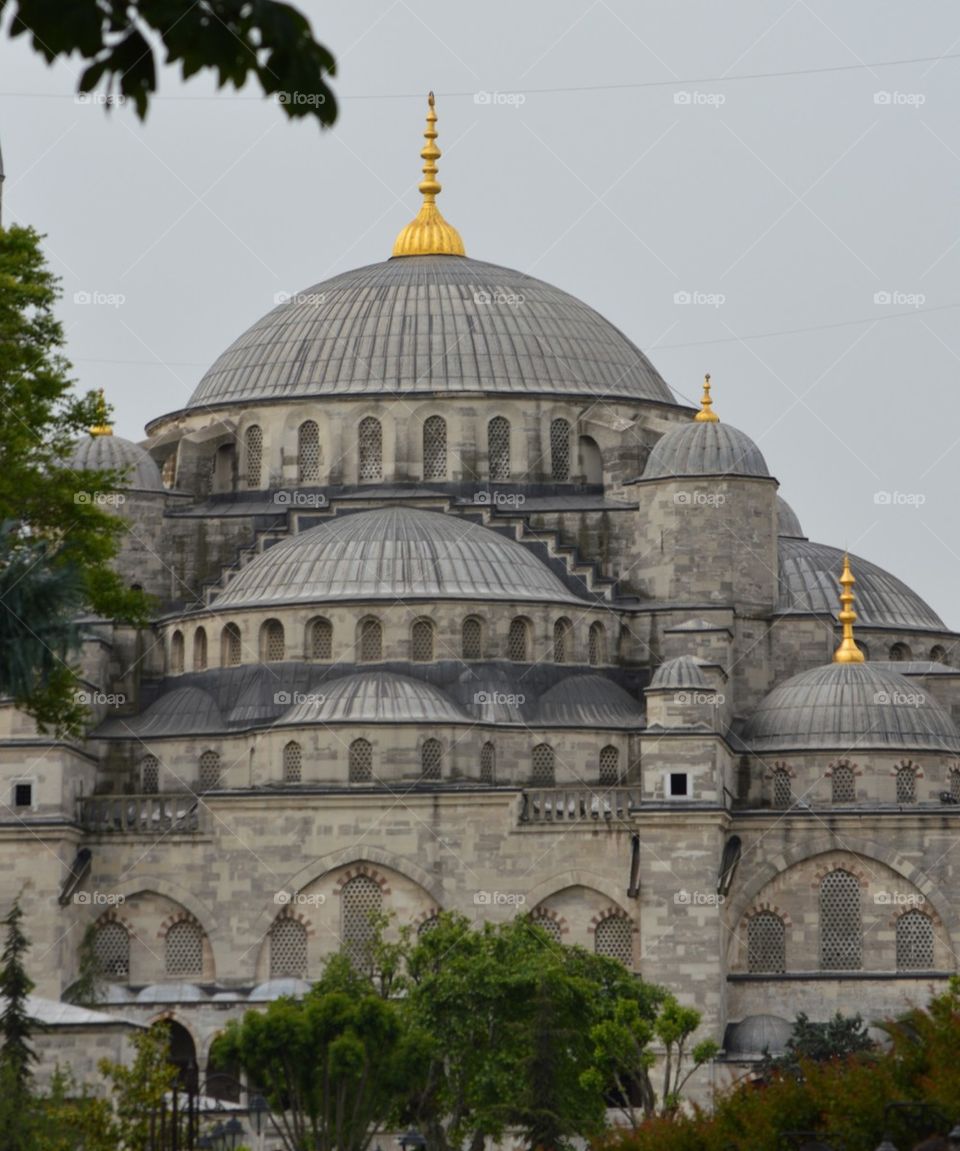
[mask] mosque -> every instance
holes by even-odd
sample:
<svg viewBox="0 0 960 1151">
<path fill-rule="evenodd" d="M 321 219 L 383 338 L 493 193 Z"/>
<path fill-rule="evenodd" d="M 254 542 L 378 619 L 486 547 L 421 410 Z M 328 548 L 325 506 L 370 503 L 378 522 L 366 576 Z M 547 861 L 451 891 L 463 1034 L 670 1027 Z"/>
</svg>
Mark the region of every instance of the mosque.
<svg viewBox="0 0 960 1151">
<path fill-rule="evenodd" d="M 756 443 L 717 416 L 708 376 L 698 410 L 681 404 L 643 351 L 583 301 L 524 273 L 473 259 L 438 207 L 436 108 L 429 98 L 420 207 L 384 262 L 346 272 L 290 297 L 240 335 L 202 376 L 186 408 L 155 417 L 139 445 L 113 434 L 105 418 L 73 449 L 73 468 L 123 467 L 127 482 L 115 511 L 128 525 L 118 570 L 157 604 L 150 629 L 85 618 L 82 687 L 93 717 L 83 741 L 55 742 L 9 705 L 2 710 L 0 902 L 22 890 L 37 996 L 57 1003 L 79 977 L 84 938 L 99 970 L 99 1003 L 77 1026 L 172 1024 L 176 1059 L 210 1079 L 209 1046 L 228 1020 L 284 994 L 302 994 L 335 949 L 365 963 L 373 911 L 423 933 L 443 909 L 497 922 L 527 912 L 556 946 L 577 945 L 616 959 L 703 1013 L 701 1034 L 722 1044 L 713 1082 L 783 1044 L 798 1011 L 820 1020 L 839 1010 L 875 1019 L 927 995 L 956 972 L 960 927 L 960 675 L 957 636 L 911 588 L 870 561 L 808 538 Z M 75 1045 L 80 1074 L 104 1048 L 93 1038 Z"/>
</svg>

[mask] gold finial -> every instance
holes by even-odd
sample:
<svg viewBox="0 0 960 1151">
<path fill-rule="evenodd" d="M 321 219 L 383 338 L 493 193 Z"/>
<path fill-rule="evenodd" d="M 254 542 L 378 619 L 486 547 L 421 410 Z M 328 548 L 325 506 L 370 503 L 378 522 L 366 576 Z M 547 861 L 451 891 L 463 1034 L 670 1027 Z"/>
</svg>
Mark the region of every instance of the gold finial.
<svg viewBox="0 0 960 1151">
<path fill-rule="evenodd" d="M 703 393 L 701 399 L 701 407 L 693 419 L 697 422 L 719 422 L 719 417 L 712 409 L 712 400 L 710 392 L 711 386 L 711 377 L 709 373 L 704 375 Z"/>
<path fill-rule="evenodd" d="M 91 436 L 109 436 L 113 435 L 113 428 L 108 422 L 108 409 L 102 388 L 98 390 L 98 399 L 96 413 L 97 423 L 89 428 L 89 432 Z"/>
<path fill-rule="evenodd" d="M 442 154 L 435 142 L 438 134 L 435 127 L 437 118 L 433 91 L 428 94 L 428 113 L 424 136 L 427 141 L 420 154 L 424 162 L 423 172 L 424 178 L 419 185 L 423 200 L 419 213 L 397 236 L 392 253 L 393 257 L 428 255 L 465 255 L 463 242 L 457 230 L 444 219 L 436 205 L 436 197 L 443 187 L 437 180 L 437 161 Z"/>
<path fill-rule="evenodd" d="M 852 605 L 855 599 L 852 588 L 856 581 L 850 568 L 849 557 L 845 552 L 843 570 L 839 580 L 842 590 L 840 596 L 841 609 L 838 618 L 844 629 L 840 645 L 836 649 L 833 658 L 835 663 L 864 663 L 864 655 L 855 642 L 853 626 L 857 618 L 857 614 Z"/>
</svg>

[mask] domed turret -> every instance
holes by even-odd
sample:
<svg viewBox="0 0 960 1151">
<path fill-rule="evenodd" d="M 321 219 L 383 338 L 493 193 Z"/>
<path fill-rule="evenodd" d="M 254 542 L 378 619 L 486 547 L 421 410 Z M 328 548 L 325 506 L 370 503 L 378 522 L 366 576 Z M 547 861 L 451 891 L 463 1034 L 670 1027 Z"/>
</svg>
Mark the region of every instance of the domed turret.
<svg viewBox="0 0 960 1151">
<path fill-rule="evenodd" d="M 99 471 L 112 470 L 122 472 L 126 478 L 121 486 L 131 491 L 163 492 L 164 487 L 159 469 L 154 460 L 136 444 L 131 441 L 113 434 L 113 429 L 107 422 L 107 410 L 101 389 L 99 422 L 90 429 L 90 434 L 75 443 L 66 461 L 67 466 L 76 471 Z"/>
</svg>

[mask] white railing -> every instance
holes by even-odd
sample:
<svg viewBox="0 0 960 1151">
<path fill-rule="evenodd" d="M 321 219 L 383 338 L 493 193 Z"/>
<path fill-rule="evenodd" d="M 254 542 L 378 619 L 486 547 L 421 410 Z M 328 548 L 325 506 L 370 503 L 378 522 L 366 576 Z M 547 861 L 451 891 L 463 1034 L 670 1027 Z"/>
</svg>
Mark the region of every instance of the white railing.
<svg viewBox="0 0 960 1151">
<path fill-rule="evenodd" d="M 528 788 L 522 792 L 520 823 L 607 821 L 629 819 L 640 805 L 641 787 L 572 787 Z"/>
<path fill-rule="evenodd" d="M 116 795 L 87 797 L 80 800 L 80 822 L 86 831 L 98 834 L 122 833 L 150 835 L 192 833 L 202 830 L 198 796 L 191 793 L 155 793 L 146 795 Z"/>
</svg>

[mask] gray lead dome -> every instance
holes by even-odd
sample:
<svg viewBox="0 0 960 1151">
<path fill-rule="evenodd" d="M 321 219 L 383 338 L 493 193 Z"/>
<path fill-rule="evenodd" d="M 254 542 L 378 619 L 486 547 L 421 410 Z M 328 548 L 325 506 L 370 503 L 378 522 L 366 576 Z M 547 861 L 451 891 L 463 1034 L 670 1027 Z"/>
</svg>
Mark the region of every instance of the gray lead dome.
<svg viewBox="0 0 960 1151">
<path fill-rule="evenodd" d="M 304 397 L 462 392 L 556 394 L 676 403 L 671 391 L 648 359 L 621 331 L 586 304 L 558 288 L 514 270 L 463 257 L 425 256 L 396 259 L 347 272 L 294 295 L 254 324 L 221 355 L 202 378 L 189 402 L 190 407 Z"/>
<path fill-rule="evenodd" d="M 164 491 L 160 470 L 154 460 L 136 444 L 122 437 L 114 435 L 90 435 L 79 440 L 75 443 L 66 462 L 68 467 L 77 471 L 116 470 L 124 473 L 125 481 L 122 486 L 130 490 L 153 491 Z"/>
<path fill-rule="evenodd" d="M 680 477 L 698 475 L 740 475 L 766 477 L 770 474 L 761 451 L 749 436 L 727 423 L 691 420 L 690 422 L 670 430 L 657 441 L 650 453 L 644 472 L 644 478 Z"/>
</svg>

